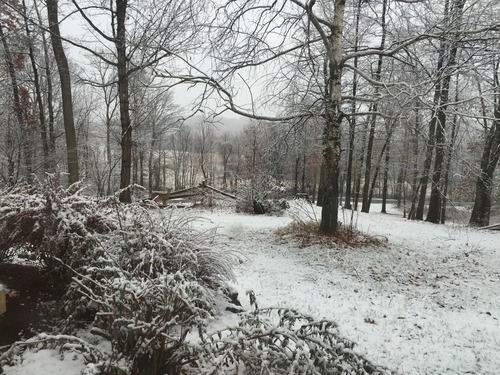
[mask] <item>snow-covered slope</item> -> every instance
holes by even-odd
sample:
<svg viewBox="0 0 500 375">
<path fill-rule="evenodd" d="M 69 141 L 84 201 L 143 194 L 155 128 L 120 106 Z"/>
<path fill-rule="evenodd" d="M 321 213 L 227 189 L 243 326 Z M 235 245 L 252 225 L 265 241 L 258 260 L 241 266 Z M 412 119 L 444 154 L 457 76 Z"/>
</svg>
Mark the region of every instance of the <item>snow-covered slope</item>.
<svg viewBox="0 0 500 375">
<path fill-rule="evenodd" d="M 346 249 L 329 249 L 317 247 L 299 248 L 289 244 L 280 244 L 274 233 L 276 229 L 289 223 L 299 208 L 295 205 L 285 217 L 251 216 L 221 211 L 196 213 L 208 219 L 199 223 L 202 228 L 218 226 L 218 246 L 234 249 L 244 255 L 244 260 L 237 269 L 237 288 L 243 303 L 249 305 L 244 293 L 250 289 L 255 292 L 260 307 L 275 306 L 292 307 L 315 317 L 336 320 L 344 336 L 358 343 L 357 350 L 373 361 L 404 374 L 500 374 L 500 300 L 498 296 L 500 288 L 500 233 L 484 231 L 452 225 L 437 225 L 406 220 L 394 208 L 388 216 L 375 212 L 381 208 L 376 205 L 370 214 L 356 214 L 354 218 L 358 228 L 369 234 L 385 236 L 388 240 L 387 247 Z"/>
</svg>

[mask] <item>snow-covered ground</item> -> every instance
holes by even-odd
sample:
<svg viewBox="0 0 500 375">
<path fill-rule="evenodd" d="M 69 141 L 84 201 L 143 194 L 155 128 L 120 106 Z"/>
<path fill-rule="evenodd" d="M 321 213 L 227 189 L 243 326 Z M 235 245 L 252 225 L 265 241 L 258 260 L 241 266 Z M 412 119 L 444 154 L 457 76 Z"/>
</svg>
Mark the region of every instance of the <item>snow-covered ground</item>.
<svg viewBox="0 0 500 375">
<path fill-rule="evenodd" d="M 218 226 L 218 246 L 233 249 L 244 255 L 244 261 L 236 270 L 237 282 L 235 286 L 244 305 L 248 303 L 245 292 L 250 289 L 255 292 L 260 307 L 276 306 L 291 307 L 315 317 L 335 320 L 344 336 L 356 342 L 358 350 L 374 362 L 403 374 L 500 374 L 500 232 L 481 231 L 464 227 L 408 221 L 393 208 L 388 215 L 380 214 L 380 206 L 375 205 L 370 214 L 357 214 L 354 218 L 358 228 L 368 234 L 385 236 L 388 240 L 387 246 L 349 249 L 329 249 L 316 246 L 305 248 L 280 243 L 274 232 L 291 221 L 290 217 L 252 216 L 220 211 L 198 213 L 211 221 L 199 222 L 203 227 Z"/>
<path fill-rule="evenodd" d="M 236 278 L 234 286 L 239 292 L 242 305 L 250 308 L 245 292 L 253 289 L 260 307 L 291 307 L 314 317 L 332 319 L 338 323 L 341 334 L 358 343 L 357 350 L 372 361 L 403 374 L 500 374 L 500 300 L 497 295 L 500 288 L 500 232 L 491 232 L 451 225 L 435 225 L 423 222 L 407 221 L 393 208 L 388 215 L 379 214 L 380 207 L 373 206 L 371 214 L 356 214 L 354 218 L 358 228 L 371 235 L 379 235 L 388 238 L 388 246 L 341 249 L 332 249 L 315 246 L 304 248 L 281 242 L 274 232 L 291 222 L 293 217 L 304 210 L 295 202 L 291 209 L 281 217 L 243 215 L 227 210 L 178 210 L 183 213 L 205 218 L 196 224 L 201 230 L 217 227 L 216 248 L 238 252 L 242 260 L 235 270 Z M 65 367 L 65 372 L 56 372 L 54 368 L 60 357 L 55 353 L 48 351 L 27 359 L 24 368 L 4 368 L 5 375 L 32 374 L 77 373 L 81 363 L 80 358 L 66 359 L 64 366 L 73 363 L 73 373 Z M 43 366 L 53 370 L 45 372 Z M 36 371 L 31 372 L 30 364 Z"/>
</svg>

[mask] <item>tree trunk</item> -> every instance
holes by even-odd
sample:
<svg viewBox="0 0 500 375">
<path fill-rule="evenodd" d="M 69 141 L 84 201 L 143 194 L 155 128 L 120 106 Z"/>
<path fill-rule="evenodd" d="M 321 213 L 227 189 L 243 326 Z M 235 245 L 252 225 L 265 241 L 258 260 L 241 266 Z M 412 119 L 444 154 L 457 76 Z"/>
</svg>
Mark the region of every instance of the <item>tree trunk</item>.
<svg viewBox="0 0 500 375">
<path fill-rule="evenodd" d="M 418 203 L 414 219 L 418 220 L 423 220 L 423 216 L 427 192 L 427 187 L 429 179 L 429 175 L 432 162 L 435 140 L 435 134 L 436 124 L 437 120 L 435 116 L 430 120 L 429 129 L 427 142 L 426 149 L 426 154 L 424 162 L 423 172 L 419 184 L 420 187 Z"/>
<path fill-rule="evenodd" d="M 154 173 L 153 166 L 153 162 L 154 154 L 152 146 L 149 151 L 148 160 L 148 184 L 149 194 L 152 195 L 152 191 L 154 190 L 153 183 L 154 185 L 153 178 Z M 178 188 L 177 183 L 175 189 L 176 191 Z"/>
<path fill-rule="evenodd" d="M 370 205 L 369 201 L 371 180 L 372 159 L 372 155 L 376 122 L 376 117 L 377 117 L 374 113 L 371 118 L 370 125 L 370 131 L 368 137 L 368 143 L 366 151 L 365 171 L 363 188 L 362 197 L 362 205 L 361 212 L 369 213 Z M 374 103 L 371 107 L 371 111 L 375 112 L 379 109 L 377 103 Z"/>
<path fill-rule="evenodd" d="M 307 156 L 306 158 L 305 147 L 303 153 L 302 157 L 301 176 L 301 192 L 305 193 L 306 191 L 306 180 L 307 160 Z"/>
<path fill-rule="evenodd" d="M 369 191 L 370 185 L 371 161 L 377 116 L 378 106 L 378 102 L 374 102 L 372 106 L 373 114 L 371 120 L 367 151 L 366 155 L 365 172 L 365 178 L 363 190 L 362 212 L 368 213 L 370 209 L 371 199 L 369 197 L 374 193 Z M 382 8 L 382 17 L 381 21 L 382 35 L 379 50 L 384 50 L 387 32 L 386 27 L 387 0 L 384 0 Z M 383 62 L 383 55 L 379 55 L 377 63 L 377 68 L 373 77 L 376 81 L 380 81 Z M 374 97 L 377 98 L 380 91 L 380 87 L 376 85 L 375 90 Z"/>
<path fill-rule="evenodd" d="M 491 205 L 491 195 L 493 184 L 493 178 L 495 170 L 500 158 L 500 93 L 498 89 L 500 87 L 499 70 L 500 61 L 495 64 L 494 81 L 496 89 L 495 96 L 494 118 L 493 123 L 486 136 L 483 152 L 480 165 L 480 173 L 476 181 L 476 189 L 474 205 L 469 223 L 470 225 L 485 226 L 489 225 Z"/>
<path fill-rule="evenodd" d="M 348 209 L 352 209 L 351 199 L 352 191 L 352 177 L 354 153 L 356 121 L 356 117 L 355 115 L 349 120 L 349 146 L 346 181 L 346 187 L 344 208 Z M 358 0 L 356 6 L 354 52 L 358 52 L 359 40 L 359 26 L 362 0 Z M 356 97 L 357 93 L 357 83 L 358 75 L 355 69 L 353 75 L 352 95 L 353 99 L 351 105 L 351 111 L 354 115 L 357 109 Z M 357 69 L 358 65 L 358 57 L 356 56 L 353 63 L 354 68 Z"/>
<path fill-rule="evenodd" d="M 68 174 L 69 174 L 68 180 L 69 184 L 73 184 L 79 180 L 79 170 L 77 144 L 76 134 L 74 122 L 70 73 L 68 63 L 62 43 L 59 26 L 58 13 L 58 0 L 47 0 L 47 9 L 52 46 L 60 77 L 63 114 L 67 153 Z"/>
<path fill-rule="evenodd" d="M 33 75 L 33 81 L 35 88 L 35 100 L 37 104 L 38 110 L 41 141 L 42 141 L 43 158 L 44 162 L 43 163 L 44 171 L 47 172 L 51 171 L 50 152 L 47 135 L 47 128 L 45 111 L 40 85 L 41 85 L 37 66 L 36 64 L 35 55 L 31 38 L 30 29 L 28 23 L 25 0 L 23 0 L 23 9 L 25 20 L 25 29 L 29 45 L 28 52 L 30 59 Z"/>
<path fill-rule="evenodd" d="M 299 169 L 300 157 L 298 154 L 295 156 L 294 171 L 294 194 L 295 196 L 298 192 L 298 187 L 299 173 Z"/>
<path fill-rule="evenodd" d="M 346 183 L 346 187 L 344 205 L 344 209 L 352 209 L 351 199 L 352 191 L 352 182 L 353 162 L 354 152 L 355 130 L 355 117 L 350 119 L 349 136 L 349 146 L 347 166 Z"/>
<path fill-rule="evenodd" d="M 112 186 L 112 169 L 113 171 L 112 163 L 111 140 L 111 120 L 108 115 L 108 109 L 106 109 L 107 114 L 106 115 L 106 159 L 108 170 L 107 192 L 107 196 L 111 194 Z"/>
<path fill-rule="evenodd" d="M 403 201 L 403 192 L 409 165 L 408 166 L 409 156 L 409 143 L 408 128 L 409 127 L 405 126 L 404 131 L 404 138 L 402 150 L 403 154 L 402 156 L 403 160 L 399 163 L 399 167 L 397 175 L 396 183 L 395 196 L 397 203 L 397 208 L 401 208 Z M 403 207 L 404 211 L 404 217 L 406 217 L 406 207 Z"/>
<path fill-rule="evenodd" d="M 130 203 L 132 200 L 130 185 L 131 181 L 132 157 L 132 149 L 133 145 L 132 136 L 132 129 L 129 110 L 129 90 L 127 66 L 126 43 L 126 28 L 127 0 L 116 0 L 116 33 L 115 46 L 117 53 L 118 92 L 120 112 L 121 130 L 121 161 L 120 184 L 120 190 L 119 201 L 125 203 Z"/>
<path fill-rule="evenodd" d="M 390 143 L 387 147 L 386 151 L 385 160 L 385 165 L 383 177 L 382 199 L 382 206 L 381 213 L 387 213 L 386 206 L 387 202 L 388 188 L 388 173 L 389 169 L 390 153 Z"/>
<path fill-rule="evenodd" d="M 449 100 L 449 90 L 451 78 L 451 73 L 447 70 L 437 93 L 438 97 L 438 105 L 434 112 L 433 119 L 436 118 L 435 154 L 435 160 L 434 169 L 432 177 L 432 186 L 428 212 L 426 220 L 433 223 L 439 223 L 441 220 L 442 202 L 441 179 L 446 149 L 446 133 L 445 128 L 447 116 L 446 111 Z M 456 42 L 453 42 L 451 47 L 444 47 L 448 56 L 448 60 L 443 67 L 453 67 L 455 64 L 458 47 Z M 459 5 L 462 9 L 466 1 L 458 0 Z M 461 12 L 461 8 L 457 10 Z"/>
<path fill-rule="evenodd" d="M 328 59 L 328 74 L 325 109 L 326 110 L 323 140 L 324 176 L 322 185 L 323 195 L 320 230 L 325 233 L 332 234 L 336 232 L 338 225 L 338 210 L 339 172 L 341 152 L 341 146 L 340 142 L 342 115 L 340 104 L 341 98 L 342 54 L 342 42 L 343 24 L 345 8 L 345 0 L 335 0 L 335 5 L 332 32 L 330 38 L 330 49 Z"/>
<path fill-rule="evenodd" d="M 51 169 L 54 169 L 56 152 L 55 147 L 55 135 L 54 126 L 55 118 L 53 104 L 53 92 L 52 73 L 50 68 L 49 53 L 48 43 L 45 36 L 45 30 L 42 29 L 41 32 L 44 55 L 45 69 L 45 76 L 47 87 L 46 86 L 47 100 L 47 107 L 48 115 L 47 122 L 48 134 L 50 161 Z M 37 2 L 35 0 L 34 4 L 38 19 L 41 25 L 42 23 L 42 18 L 37 6 Z"/>
<path fill-rule="evenodd" d="M 372 182 L 371 183 L 368 195 L 368 207 L 370 207 L 372 201 L 376 183 L 378 178 L 383 157 L 387 149 L 388 150 L 391 138 L 396 125 L 395 121 L 391 126 L 387 128 L 387 136 L 376 163 L 376 166 Z"/>
<path fill-rule="evenodd" d="M 443 90 L 441 93 L 443 102 L 443 106 L 439 106 L 438 113 L 433 116 L 437 117 L 436 125 L 435 148 L 435 155 L 434 168 L 431 180 L 431 192 L 426 220 L 433 223 L 439 223 L 440 219 L 442 199 L 441 184 L 441 178 L 445 152 L 445 141 L 446 137 L 445 130 L 446 117 L 445 108 L 448 101 L 447 95 Z"/>
<path fill-rule="evenodd" d="M 361 193 L 361 180 L 363 165 L 364 165 L 366 145 L 366 136 L 368 128 L 367 127 L 367 123 L 365 123 L 364 128 L 361 144 L 362 145 L 358 161 L 357 171 L 356 178 L 354 186 L 355 190 L 354 207 L 354 211 L 357 211 L 358 209 L 359 198 Z"/>
<path fill-rule="evenodd" d="M 447 146 L 446 157 L 446 162 L 444 170 L 443 187 L 443 193 L 441 207 L 440 223 L 445 225 L 446 217 L 446 211 L 448 200 L 449 181 L 449 177 L 453 155 L 453 151 L 457 134 L 458 124 L 458 115 L 455 113 L 453 117 L 451 134 L 450 141 Z M 459 90 L 458 81 L 459 75 L 457 74 L 456 84 L 455 89 L 455 96 L 454 101 L 458 103 L 459 97 Z M 486 114 L 487 113 L 483 112 L 483 117 L 486 118 Z"/>
<path fill-rule="evenodd" d="M 419 196 L 420 182 L 418 178 L 418 167 L 419 145 L 418 138 L 420 130 L 420 123 L 419 112 L 418 107 L 416 107 L 415 114 L 415 125 L 412 136 L 413 171 L 412 175 L 411 186 L 412 192 L 411 207 L 408 213 L 408 219 L 412 220 L 416 219 L 417 201 Z"/>
</svg>

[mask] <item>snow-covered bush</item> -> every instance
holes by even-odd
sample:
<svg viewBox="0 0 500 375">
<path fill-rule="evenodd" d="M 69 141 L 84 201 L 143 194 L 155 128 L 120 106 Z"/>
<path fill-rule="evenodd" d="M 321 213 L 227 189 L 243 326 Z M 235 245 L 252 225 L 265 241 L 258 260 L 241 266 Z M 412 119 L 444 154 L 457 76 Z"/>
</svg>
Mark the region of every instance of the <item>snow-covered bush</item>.
<svg viewBox="0 0 500 375">
<path fill-rule="evenodd" d="M 74 280 L 74 286 L 83 297 L 81 301 L 89 304 L 95 312 L 95 318 L 92 324 L 92 333 L 101 337 L 112 346 L 109 353 L 109 358 L 119 358 L 130 374 L 176 374 L 184 362 L 190 360 L 186 344 L 186 335 L 199 326 L 203 326 L 206 319 L 214 313 L 214 296 L 210 291 L 187 272 L 180 270 L 175 273 L 160 272 L 150 275 L 138 268 L 128 271 L 117 265 L 114 259 L 103 259 L 100 267 L 89 267 L 86 273 L 77 275 Z"/>
<path fill-rule="evenodd" d="M 246 375 L 261 374 L 306 374 L 310 375 L 347 374 L 357 375 L 370 374 L 386 374 L 385 369 L 376 366 L 353 351 L 354 343 L 340 336 L 335 322 L 323 320 L 316 321 L 291 309 L 262 309 L 242 315 L 238 327 L 226 329 L 208 337 L 204 337 L 203 348 L 198 365 L 203 369 L 202 373 L 213 374 L 226 374 L 241 373 Z"/>
<path fill-rule="evenodd" d="M 226 298 L 221 291 L 227 289 L 227 281 L 232 278 L 232 263 L 235 259 L 231 254 L 210 248 L 213 233 L 199 233 L 192 229 L 189 218 L 174 218 L 163 210 L 156 210 L 152 213 L 142 207 L 131 205 L 121 207 L 118 219 L 120 230 L 109 234 L 101 242 L 96 257 L 76 273 L 66 299 L 65 309 L 68 313 L 68 327 L 93 313 L 92 332 L 111 344 L 110 358 L 120 358 L 127 368 L 128 374 L 174 374 L 179 372 L 181 367 L 193 359 L 186 343 L 186 335 L 197 330 L 202 331 L 207 319 L 217 312 L 217 305 L 224 303 L 218 299 Z"/>
<path fill-rule="evenodd" d="M 241 212 L 257 214 L 271 214 L 278 215 L 280 214 L 289 207 L 288 201 L 277 193 L 272 190 L 269 190 L 264 186 L 257 188 L 250 186 L 243 186 L 238 189 L 239 200 L 236 207 L 237 212 Z"/>
<path fill-rule="evenodd" d="M 66 189 L 60 187 L 55 177 L 51 177 L 32 186 L 21 185 L 0 193 L 0 262 L 21 251 L 27 252 L 38 262 L 49 270 L 60 269 L 61 262 L 77 268 L 95 247 L 95 235 L 101 233 L 108 233 L 116 229 L 116 224 L 110 217 L 109 213 L 111 209 L 108 202 L 97 203 L 82 195 L 79 184 L 75 184 Z"/>
</svg>

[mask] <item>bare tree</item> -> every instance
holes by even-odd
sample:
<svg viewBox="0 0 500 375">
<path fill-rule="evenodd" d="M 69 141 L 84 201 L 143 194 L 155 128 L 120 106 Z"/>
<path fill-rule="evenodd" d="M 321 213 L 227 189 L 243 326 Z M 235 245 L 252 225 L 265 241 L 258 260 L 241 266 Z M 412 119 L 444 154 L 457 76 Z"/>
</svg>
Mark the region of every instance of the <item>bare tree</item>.
<svg viewBox="0 0 500 375">
<path fill-rule="evenodd" d="M 79 181 L 79 167 L 77 141 L 73 113 L 73 106 L 71 78 L 68 62 L 66 56 L 62 43 L 61 35 L 59 27 L 58 10 L 58 0 L 47 0 L 47 10 L 51 40 L 54 54 L 58 68 L 61 86 L 61 90 L 63 109 L 64 127 L 65 131 L 68 172 L 69 176 L 67 181 L 71 184 Z"/>
<path fill-rule="evenodd" d="M 186 52 L 198 29 L 196 22 L 199 16 L 199 9 L 203 6 L 202 2 L 180 1 L 174 1 L 166 2 L 160 6 L 155 1 L 145 1 L 138 3 L 131 3 L 127 0 L 114 0 L 105 5 L 101 2 L 92 3 L 72 0 L 73 4 L 99 42 L 104 46 L 101 51 L 79 43 L 82 48 L 115 68 L 117 72 L 117 91 L 118 95 L 121 130 L 121 145 L 120 202 L 131 202 L 131 192 L 129 188 L 132 176 L 132 152 L 134 145 L 132 134 L 133 126 L 131 122 L 129 90 L 129 79 L 131 74 L 149 67 L 154 67 L 167 58 L 176 58 L 178 52 Z M 96 22 L 104 16 L 108 16 L 110 29 L 104 28 Z M 110 55 L 110 44 L 114 49 L 114 53 Z M 94 18 L 96 14 L 100 16 Z"/>
<path fill-rule="evenodd" d="M 172 166 L 174 177 L 174 190 L 178 190 L 183 189 L 189 186 L 194 186 L 196 182 L 196 177 L 199 170 L 199 164 L 194 155 L 194 137 L 190 128 L 186 126 L 179 129 L 169 137 L 169 147 L 172 154 Z"/>
<path fill-rule="evenodd" d="M 234 112 L 260 120 L 277 121 L 300 121 L 307 117 L 320 117 L 323 122 L 323 164 L 320 187 L 322 198 L 321 231 L 328 233 L 335 233 L 338 223 L 339 184 L 341 152 L 341 126 L 345 117 L 358 114 L 349 114 L 343 105 L 342 80 L 345 71 L 354 72 L 367 83 L 376 87 L 385 85 L 360 68 L 350 65 L 349 61 L 373 56 L 379 60 L 379 56 L 389 57 L 399 53 L 412 44 L 429 37 L 429 30 L 421 30 L 412 34 L 397 33 L 390 41 L 390 48 L 371 47 L 372 43 L 361 49 L 352 49 L 350 44 L 344 45 L 344 27 L 351 14 L 346 12 L 346 2 L 341 0 L 330 2 L 284 0 L 275 2 L 234 1 L 217 9 L 217 16 L 224 15 L 224 23 L 220 23 L 213 29 L 217 30 L 214 45 L 219 52 L 218 58 L 223 74 L 218 80 L 205 76 L 196 77 L 190 81 L 206 83 L 226 99 L 227 107 Z M 305 89 L 299 94 L 309 100 L 297 100 L 294 111 L 286 116 L 266 116 L 256 112 L 257 104 L 250 109 L 239 106 L 230 90 L 232 81 L 243 69 L 267 64 L 274 67 L 276 73 L 271 74 L 268 85 L 289 92 L 288 88 L 301 86 L 290 81 L 303 82 Z M 254 28 L 244 30 L 244 19 L 251 19 Z M 279 100 L 287 101 L 289 97 L 278 96 Z M 291 43 L 287 35 L 294 35 Z M 302 68 L 295 70 L 295 63 Z M 402 53 L 399 58 L 404 59 Z"/>
<path fill-rule="evenodd" d="M 37 106 L 41 140 L 43 149 L 43 160 L 44 158 L 43 166 L 45 172 L 53 172 L 53 164 L 51 150 L 49 146 L 48 131 L 45 109 L 41 86 L 41 79 L 38 71 L 38 67 L 35 54 L 34 44 L 28 19 L 27 9 L 25 0 L 23 0 L 23 12 L 26 34 L 28 42 L 28 53 L 31 65 L 33 76 L 33 83 L 35 90 L 35 99 Z"/>
<path fill-rule="evenodd" d="M 371 104 L 371 112 L 373 112 L 370 119 L 370 128 L 366 153 L 363 193 L 363 198 L 361 211 L 368 213 L 370 209 L 371 197 L 373 194 L 373 189 L 370 189 L 372 169 L 372 153 L 373 149 L 378 112 L 378 102 L 376 101 Z M 387 33 L 386 19 L 387 13 L 387 0 L 383 0 L 381 15 L 381 24 L 382 32 L 380 45 L 380 49 L 382 52 L 385 48 Z M 381 80 L 383 61 L 383 56 L 382 54 L 378 56 L 376 69 L 373 75 L 373 78 L 376 82 Z M 375 88 L 374 96 L 378 98 L 381 88 L 377 85 Z"/>
<path fill-rule="evenodd" d="M 446 134 L 445 129 L 447 116 L 446 115 L 446 109 L 449 103 L 449 98 L 450 82 L 454 72 L 456 62 L 456 58 L 459 45 L 460 31 L 462 27 L 462 19 L 465 0 L 445 0 L 445 8 L 446 26 L 450 34 L 450 41 L 446 40 L 441 41 L 437 70 L 439 77 L 435 90 L 434 102 L 435 106 L 433 112 L 429 128 L 429 132 L 435 131 L 431 136 L 435 143 L 435 160 L 432 178 L 432 186 L 428 212 L 426 220 L 435 223 L 441 222 L 442 205 L 442 200 L 441 181 L 443 170 L 445 151 Z M 423 182 L 421 191 L 425 192 L 426 187 Z"/>
<path fill-rule="evenodd" d="M 233 145 L 231 141 L 228 133 L 227 132 L 222 135 L 222 138 L 219 143 L 218 149 L 220 156 L 222 160 L 223 168 L 222 185 L 224 189 L 227 189 L 227 179 L 229 172 L 228 168 L 229 160 L 233 153 Z"/>
<path fill-rule="evenodd" d="M 493 99 L 493 118 L 490 126 L 484 129 L 484 146 L 480 162 L 480 170 L 476 182 L 476 188 L 474 204 L 469 223 L 473 225 L 484 226 L 489 225 L 492 199 L 493 179 L 494 173 L 500 159 L 500 59 L 497 54 L 493 60 L 493 90 L 494 94 Z"/>
<path fill-rule="evenodd" d="M 212 184 L 214 177 L 214 163 L 213 158 L 215 151 L 215 141 L 214 137 L 213 130 L 210 123 L 205 122 L 201 122 L 197 128 L 196 149 L 195 149 L 199 156 L 199 161 L 200 167 L 203 177 L 204 182 L 208 184 Z"/>
<path fill-rule="evenodd" d="M 4 58 L 7 66 L 7 70 L 10 80 L 10 89 L 12 93 L 12 100 L 14 113 L 20 137 L 20 145 L 22 149 L 24 157 L 24 162 L 26 170 L 25 174 L 28 182 L 32 181 L 32 154 L 28 142 L 28 125 L 27 110 L 23 104 L 23 91 L 26 97 L 26 89 L 20 88 L 18 81 L 18 68 L 23 65 L 20 63 L 16 69 L 15 59 L 12 52 L 4 30 L 4 22 L 0 22 L 0 37 L 2 44 Z M 14 184 L 17 180 L 14 170 L 14 161 L 10 159 L 9 164 L 7 180 L 9 184 Z M 5 25 L 9 25 L 14 29 L 18 28 L 16 17 L 7 15 L 7 21 Z M 7 135 L 8 141 L 12 144 L 7 148 L 11 148 L 13 143 L 13 134 L 9 132 Z"/>
</svg>

